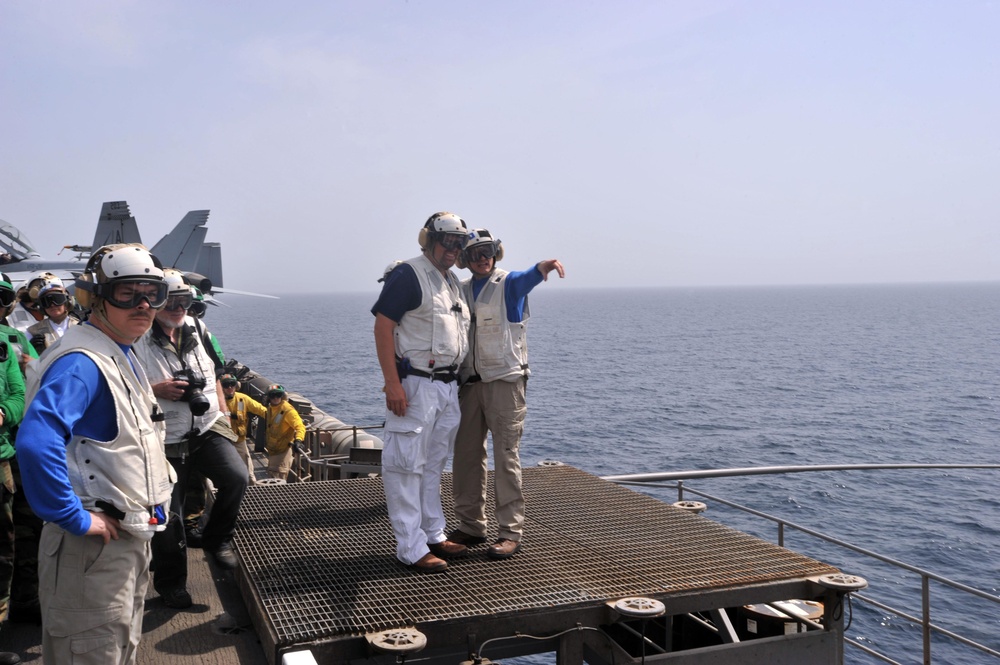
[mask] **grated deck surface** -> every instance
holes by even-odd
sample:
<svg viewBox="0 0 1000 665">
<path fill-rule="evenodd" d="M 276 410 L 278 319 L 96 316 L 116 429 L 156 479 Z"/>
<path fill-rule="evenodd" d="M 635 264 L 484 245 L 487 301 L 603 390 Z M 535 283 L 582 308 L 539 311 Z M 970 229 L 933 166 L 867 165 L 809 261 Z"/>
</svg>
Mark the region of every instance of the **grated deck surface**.
<svg viewBox="0 0 1000 665">
<path fill-rule="evenodd" d="M 236 539 L 248 582 L 256 591 L 280 646 L 458 618 L 501 616 L 526 610 L 587 605 L 630 596 L 661 596 L 675 592 L 720 589 L 819 575 L 835 571 L 832 567 L 567 466 L 524 468 L 523 479 L 527 508 L 524 550 L 508 561 L 488 561 L 484 547 L 475 548 L 469 557 L 450 561 L 446 574 L 424 575 L 403 567 L 397 560 L 380 477 L 249 488 L 241 510 Z M 450 474 L 444 474 L 442 496 L 450 497 Z M 446 509 L 449 525 L 457 523 Z"/>
</svg>

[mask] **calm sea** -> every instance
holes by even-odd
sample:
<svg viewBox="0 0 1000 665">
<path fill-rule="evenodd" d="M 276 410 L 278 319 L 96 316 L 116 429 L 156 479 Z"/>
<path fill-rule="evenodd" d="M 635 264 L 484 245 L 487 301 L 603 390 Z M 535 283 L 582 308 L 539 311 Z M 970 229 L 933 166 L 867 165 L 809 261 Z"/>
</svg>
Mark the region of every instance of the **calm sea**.
<svg viewBox="0 0 1000 665">
<path fill-rule="evenodd" d="M 555 459 L 598 475 L 753 466 L 870 463 L 1000 463 L 1000 284 L 684 289 L 575 290 L 558 281 L 544 283 L 531 295 L 529 413 L 521 452 L 525 466 Z M 898 471 L 831 472 L 694 481 L 688 484 L 995 594 L 1000 590 L 1000 471 Z M 231 308 L 213 308 L 205 319 L 228 355 L 315 401 L 320 408 L 349 424 L 380 425 L 384 407 L 369 310 L 379 291 L 369 293 L 281 297 L 277 300 L 221 295 Z M 786 531 L 786 545 L 868 579 L 875 595 L 919 613 L 919 577 L 883 567 L 804 535 Z M 919 662 L 920 632 L 895 617 L 856 602 L 849 634 L 853 640 L 889 651 L 901 662 Z M 979 604 L 932 585 L 933 620 L 1000 647 L 1000 620 L 996 605 Z M 777 527 L 713 506 L 705 515 L 773 541 Z M 934 662 L 959 664 L 997 661 L 935 638 Z M 846 663 L 876 662 L 851 648 Z M 676 492 L 660 490 L 658 495 L 672 502 Z"/>
</svg>

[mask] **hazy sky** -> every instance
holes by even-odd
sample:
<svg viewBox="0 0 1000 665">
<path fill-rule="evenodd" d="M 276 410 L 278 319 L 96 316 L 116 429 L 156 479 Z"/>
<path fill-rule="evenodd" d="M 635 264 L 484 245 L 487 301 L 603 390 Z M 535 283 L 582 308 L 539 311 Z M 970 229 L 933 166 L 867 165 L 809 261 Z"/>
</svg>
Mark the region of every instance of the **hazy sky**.
<svg viewBox="0 0 1000 665">
<path fill-rule="evenodd" d="M 447 2 L 387 0 L 276 2 L 0 0 L 0 219 L 19 227 L 51 259 L 64 244 L 89 244 L 103 200 L 127 200 L 151 246 L 189 210 L 211 208 L 208 239 L 223 243 L 227 287 L 270 292 L 372 290 L 386 263 L 418 254 L 417 233 L 434 210 L 454 210 L 473 227 L 487 227 L 504 241 L 507 269 L 522 269 L 545 257 L 564 261 L 567 287 L 956 281 L 1000 280 L 1000 3 L 972 1 L 765 1 Z"/>
</svg>

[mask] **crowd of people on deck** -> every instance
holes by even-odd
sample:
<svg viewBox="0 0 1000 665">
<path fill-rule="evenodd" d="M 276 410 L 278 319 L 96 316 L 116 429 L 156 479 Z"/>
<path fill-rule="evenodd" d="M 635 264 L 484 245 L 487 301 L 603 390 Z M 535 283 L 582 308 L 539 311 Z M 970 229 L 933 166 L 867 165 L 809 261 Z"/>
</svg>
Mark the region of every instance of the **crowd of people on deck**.
<svg viewBox="0 0 1000 665">
<path fill-rule="evenodd" d="M 242 391 L 240 381 L 227 367 L 221 344 L 203 324 L 205 296 L 177 270 L 164 266 L 141 244 L 118 244 L 99 248 L 70 286 L 48 271 L 34 275 L 16 292 L 8 275 L 0 273 L 0 495 L 0 627 L 8 619 L 41 622 L 44 663 L 135 663 L 145 599 L 150 583 L 168 608 L 185 609 L 194 603 L 187 587 L 187 548 L 202 547 L 222 569 L 239 564 L 232 543 L 239 509 L 248 485 L 257 482 L 248 437 L 253 417 L 263 426 L 268 477 L 285 480 L 306 436 L 306 426 L 282 385 L 270 385 L 261 403 Z M 493 439 L 496 540 L 485 549 L 489 559 L 507 559 L 521 551 L 524 521 L 519 448 L 526 410 L 528 293 L 554 270 L 564 278 L 562 263 L 551 258 L 518 273 L 497 268 L 504 246 L 486 229 L 469 229 L 457 214 L 443 212 L 432 215 L 419 231 L 420 256 L 388 266 L 380 296 L 372 309 L 378 363 L 383 374 L 386 411 L 382 465 L 384 491 L 399 561 L 419 572 L 446 571 L 447 561 L 487 542 L 487 434 Z M 447 534 L 441 495 L 441 476 L 453 454 L 453 506 L 459 523 Z M 0 651 L 0 665 L 20 663 L 18 653 Z M 215 500 L 205 517 L 205 487 L 214 488 Z M 452 269 L 456 265 L 472 272 L 463 282 Z"/>
</svg>

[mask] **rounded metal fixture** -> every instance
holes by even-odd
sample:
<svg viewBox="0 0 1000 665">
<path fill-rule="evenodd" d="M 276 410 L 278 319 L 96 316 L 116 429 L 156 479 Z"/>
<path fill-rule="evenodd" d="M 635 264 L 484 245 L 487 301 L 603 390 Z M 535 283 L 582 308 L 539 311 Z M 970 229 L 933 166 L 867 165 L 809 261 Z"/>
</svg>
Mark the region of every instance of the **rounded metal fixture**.
<svg viewBox="0 0 1000 665">
<path fill-rule="evenodd" d="M 832 589 L 846 591 L 851 591 L 863 589 L 868 587 L 868 582 L 863 578 L 858 576 L 842 573 L 828 574 L 823 575 L 818 578 L 818 583 L 823 586 Z"/>
<path fill-rule="evenodd" d="M 704 502 L 689 500 L 685 500 L 681 501 L 673 502 L 672 506 L 697 514 L 707 510 L 707 506 Z"/>
<path fill-rule="evenodd" d="M 663 603 L 654 599 L 643 597 L 631 597 L 621 599 L 615 602 L 614 607 L 620 614 L 631 617 L 654 617 L 662 615 L 665 611 L 665 607 Z"/>
<path fill-rule="evenodd" d="M 420 651 L 426 646 L 427 640 L 425 635 L 414 628 L 394 628 L 366 636 L 366 638 L 375 650 L 386 653 L 408 653 Z"/>
</svg>

